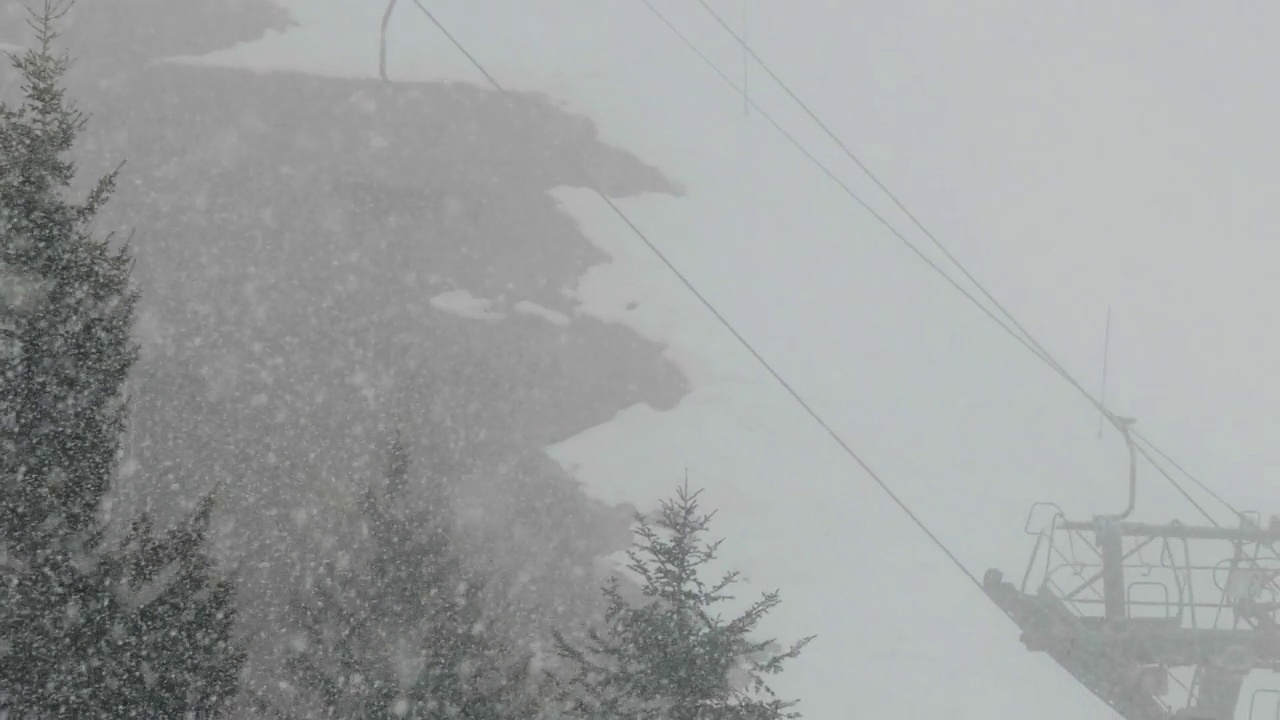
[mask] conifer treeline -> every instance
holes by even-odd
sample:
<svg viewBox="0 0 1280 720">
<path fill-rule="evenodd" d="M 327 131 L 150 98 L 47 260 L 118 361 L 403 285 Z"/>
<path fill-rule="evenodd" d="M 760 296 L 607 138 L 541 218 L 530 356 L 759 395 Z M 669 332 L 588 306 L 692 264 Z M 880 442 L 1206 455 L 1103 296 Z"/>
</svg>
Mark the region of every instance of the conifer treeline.
<svg viewBox="0 0 1280 720">
<path fill-rule="evenodd" d="M 484 601 L 484 587 L 495 579 L 468 562 L 457 546 L 449 479 L 418 471 L 407 442 L 396 437 L 379 484 L 370 479 L 361 503 L 363 562 L 345 568 L 331 563 L 293 600 L 286 662 L 278 670 L 282 697 L 240 687 L 246 650 L 235 638 L 235 588 L 209 557 L 206 534 L 216 505 L 212 493 L 173 528 L 158 534 L 145 514 L 131 520 L 122 541 L 109 542 L 103 502 L 113 480 L 127 418 L 124 384 L 138 352 L 130 336 L 137 293 L 130 287 L 131 255 L 110 237 L 95 237 L 89 226 L 114 189 L 116 172 L 100 179 L 82 202 L 70 199 L 75 167 L 66 158 L 86 120 L 64 93 L 67 56 L 55 50 L 56 27 L 64 9 L 48 2 L 30 18 L 36 47 L 11 59 L 22 80 L 21 102 L 0 109 L 0 718 L 209 718 L 222 716 L 242 691 L 263 718 L 550 718 L 678 720 L 761 720 L 797 717 L 793 702 L 776 699 L 766 683 L 807 641 L 780 651 L 753 637 L 759 622 L 780 600 L 770 593 L 728 621 L 714 613 L 738 578 L 732 573 L 710 584 L 701 577 L 719 544 L 703 542 L 711 519 L 698 508 L 698 495 L 683 487 L 653 520 L 638 518 L 638 541 L 630 553 L 631 585 L 614 578 L 603 590 L 608 612 L 577 643 L 554 628 L 555 658 L 539 657 Z"/>
</svg>

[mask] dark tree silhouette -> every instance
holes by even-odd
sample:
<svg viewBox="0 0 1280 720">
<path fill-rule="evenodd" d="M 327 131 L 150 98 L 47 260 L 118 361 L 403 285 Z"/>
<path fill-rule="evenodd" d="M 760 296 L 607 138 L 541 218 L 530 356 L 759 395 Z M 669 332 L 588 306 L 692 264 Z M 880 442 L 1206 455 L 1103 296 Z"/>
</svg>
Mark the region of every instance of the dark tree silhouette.
<svg viewBox="0 0 1280 720">
<path fill-rule="evenodd" d="M 234 690 L 243 654 L 228 639 L 232 620 L 230 587 L 216 579 L 202 549 L 212 504 L 207 500 L 191 519 L 159 537 L 140 518 L 123 547 L 105 550 L 98 513 L 113 478 L 127 413 L 123 384 L 137 354 L 130 336 L 136 294 L 130 289 L 131 256 L 92 235 L 89 225 L 114 188 L 116 174 L 101 178 L 82 203 L 66 199 L 75 171 L 65 157 L 86 120 L 66 98 L 60 83 L 69 61 L 52 50 L 62 9 L 48 3 L 30 19 L 38 47 L 11 61 L 22 77 L 23 102 L 15 107 L 0 103 L 0 577 L 0 717 L 206 717 L 216 714 Z"/>
<path fill-rule="evenodd" d="M 607 605 L 604 627 L 588 629 L 585 645 L 575 645 L 557 633 L 558 649 L 572 671 L 564 691 L 571 717 L 598 720 L 773 720 L 800 717 L 792 709 L 797 702 L 778 699 L 766 682 L 766 676 L 780 673 L 786 661 L 795 658 L 812 638 L 803 639 L 782 652 L 773 652 L 774 641 L 751 638 L 762 618 L 781 602 L 778 592 L 770 592 L 728 621 L 713 612 L 717 605 L 734 598 L 727 592 L 739 579 L 739 572 L 730 572 L 712 584 L 699 576 L 704 567 L 715 560 L 720 542 L 703 542 L 713 516 L 700 513 L 697 493 L 681 487 L 673 500 L 665 500 L 655 521 L 637 515 L 639 543 L 628 551 L 629 568 L 641 581 L 639 603 L 627 599 L 616 575 L 603 589 Z"/>
<path fill-rule="evenodd" d="M 501 627 L 481 609 L 482 577 L 461 560 L 452 539 L 452 504 L 444 476 L 427 477 L 421 504 L 413 508 L 407 494 L 411 480 L 411 462 L 399 437 L 391 446 L 381 499 L 370 485 L 360 506 L 369 557 L 367 567 L 342 570 L 332 567 L 292 609 L 298 628 L 286 666 L 288 681 L 320 717 L 495 720 L 538 716 L 538 683 L 529 670 L 529 656 L 517 649 Z M 259 701 L 260 707 L 282 717 L 306 716 L 307 710 L 285 710 Z"/>
</svg>

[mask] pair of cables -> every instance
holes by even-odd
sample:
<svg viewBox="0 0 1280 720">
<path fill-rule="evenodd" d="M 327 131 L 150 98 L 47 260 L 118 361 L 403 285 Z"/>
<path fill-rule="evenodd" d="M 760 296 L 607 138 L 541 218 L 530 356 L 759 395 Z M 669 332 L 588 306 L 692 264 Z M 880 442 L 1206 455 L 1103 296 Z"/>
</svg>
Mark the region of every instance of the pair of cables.
<svg viewBox="0 0 1280 720">
<path fill-rule="evenodd" d="M 903 245 L 984 314 L 1079 393 L 1111 424 L 1121 430 L 1124 420 L 1114 415 L 1056 360 L 1023 325 L 908 208 L 791 87 L 706 0 L 696 0 L 714 21 L 737 42 L 744 52 L 893 203 L 974 289 L 967 288 L 854 190 L 749 95 L 744 85 L 739 86 L 649 0 L 639 0 L 653 15 L 721 79 L 743 98 L 745 106 L 754 110 L 847 195 L 885 227 Z M 804 397 L 668 257 L 613 199 L 596 189 L 600 198 L 654 255 L 716 319 L 807 414 L 976 588 L 983 590 L 980 580 L 921 518 Z M 1243 517 L 1240 511 L 1189 472 L 1142 434 L 1129 430 L 1138 441 L 1136 448 L 1158 472 L 1214 526 L 1220 524 L 1158 460 L 1157 456 L 1236 515 Z M 498 92 L 509 92 L 421 0 L 412 0 L 415 6 Z M 391 0 L 383 17 L 379 72 L 386 81 L 385 34 L 396 0 Z"/>
</svg>

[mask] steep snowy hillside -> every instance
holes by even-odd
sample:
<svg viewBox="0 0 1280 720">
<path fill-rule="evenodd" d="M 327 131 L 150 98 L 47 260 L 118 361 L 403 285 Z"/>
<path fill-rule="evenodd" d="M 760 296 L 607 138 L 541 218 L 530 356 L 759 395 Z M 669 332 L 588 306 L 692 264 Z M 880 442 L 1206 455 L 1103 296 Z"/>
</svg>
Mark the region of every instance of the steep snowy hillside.
<svg viewBox="0 0 1280 720">
<path fill-rule="evenodd" d="M 435 83 L 390 88 L 377 79 L 247 71 L 160 62 L 164 54 L 251 40 L 285 24 L 273 5 L 247 0 L 201 28 L 200 7 L 139 0 L 115 0 L 107 17 L 87 2 L 68 19 L 67 44 L 80 61 L 70 79 L 73 96 L 92 117 L 76 158 L 86 178 L 128 160 L 119 189 L 97 227 L 131 233 L 141 294 L 136 334 L 142 349 L 131 387 L 132 415 L 112 512 L 123 522 L 145 507 L 164 521 L 214 487 L 221 488 L 217 541 L 222 558 L 237 572 L 241 624 L 252 644 L 251 666 L 269 668 L 278 612 L 315 560 L 329 559 L 353 544 L 339 529 L 383 461 L 380 450 L 395 429 L 404 430 L 424 471 L 456 481 L 464 495 L 466 526 L 485 541 L 485 557 L 521 569 L 516 601 L 538 605 L 527 617 L 568 627 L 598 598 L 581 573 L 602 553 L 626 546 L 628 511 L 588 498 L 543 449 L 641 403 L 670 409 L 688 388 L 663 346 L 626 327 L 581 314 L 568 291 L 588 269 L 608 260 L 548 194 L 564 186 L 593 188 L 617 197 L 674 190 L 662 173 L 598 138 L 591 123 L 535 96 L 505 97 L 472 85 Z M 0 39 L 22 43 L 17 3 L 0 3 Z M 14 75 L 0 68 L 0 93 L 12 97 Z"/>
<path fill-rule="evenodd" d="M 1021 569 L 1031 546 L 1022 525 L 1031 502 L 1052 499 L 1078 518 L 1122 507 L 1125 451 L 1114 436 L 1099 442 L 1090 409 L 931 272 L 753 111 L 637 0 L 422 0 L 479 64 L 515 95 L 499 94 L 411 0 L 399 1 L 388 33 L 388 73 L 411 97 L 376 83 L 383 3 L 285 0 L 293 25 L 266 11 L 250 29 L 218 25 L 220 42 L 157 46 L 182 57 L 146 70 L 148 83 L 170 100 L 142 137 L 103 137 L 104 150 L 158 147 L 146 169 L 168 179 L 167 155 L 182 150 L 184 169 L 220 167 L 216 193 L 181 198 L 181 216 L 162 228 L 214 239 L 223 222 L 233 222 L 239 246 L 200 248 L 199 265 L 230 273 L 250 257 L 302 263 L 296 288 L 271 271 L 223 295 L 215 278 L 164 290 L 186 300 L 142 329 L 163 349 L 170 328 L 213 322 L 217 341 L 187 348 L 202 364 L 160 378 L 183 389 L 192 375 L 237 408 L 258 402 L 235 357 L 259 338 L 236 333 L 229 315 L 259 307 L 287 307 L 259 330 L 324 327 L 343 307 L 316 315 L 309 298 L 334 297 L 377 309 L 398 281 L 422 297 L 373 333 L 393 345 L 425 318 L 431 331 L 408 344 L 427 348 L 413 362 L 449 365 L 494 403 L 466 425 L 494 423 L 520 447 L 490 453 L 505 463 L 536 444 L 605 501 L 649 508 L 686 475 L 718 509 L 726 564 L 743 568 L 755 589 L 782 588 L 784 601 L 766 628 L 781 638 L 820 636 L 776 686 L 813 718 L 1106 718 L 1110 712 L 1044 656 L 1026 653 L 1014 626 L 939 553 L 595 194 L 603 190 L 867 460 L 973 572 Z M 964 12 L 954 3 L 751 3 L 749 34 L 866 154 L 952 231 L 944 234 L 1074 372 L 1100 371 L 1102 318 L 1113 297 L 1137 316 L 1118 346 L 1119 407 L 1170 433 L 1193 467 L 1239 469 L 1231 489 L 1265 503 L 1276 390 L 1267 382 L 1280 352 L 1259 332 L 1275 302 L 1270 238 L 1250 244 L 1222 236 L 1274 225 L 1268 183 L 1228 177 L 1232 161 L 1274 168 L 1274 107 L 1259 100 L 1247 128 L 1222 123 L 1223 91 L 1175 92 L 1221 86 L 1265 96 L 1207 62 L 1161 78 L 1143 61 L 1182 62 L 1168 50 L 1215 39 L 1223 21 L 1081 3 L 1080 16 L 1027 15 L 1003 2 Z M 879 210 L 890 205 L 694 2 L 651 0 L 714 62 Z M 378 383 L 344 371 L 363 362 L 359 348 L 346 348 L 343 367 L 322 368 L 323 331 L 284 354 L 311 379 L 279 391 L 329 418 L 317 437 L 342 438 L 345 418 Z M 396 239 L 372 254 L 412 273 L 418 263 L 447 271 L 415 280 L 360 271 L 360 256 L 341 268 L 345 235 Z M 1143 476 L 1139 518 L 1193 518 L 1172 490 Z M 1268 66 L 1273 56 L 1234 58 L 1235 42 L 1194 45 L 1204 57 L 1232 56 L 1237 68 Z M 432 180 L 443 157 L 464 194 L 496 205 L 468 206 Z M 1180 177 L 1193 169 L 1236 189 L 1226 201 Z M 309 401 L 337 376 L 350 385 L 343 400 Z M 1240 133 L 1251 138 L 1244 160 L 1212 141 Z M 280 226 L 321 245 L 270 246 Z M 159 277 L 180 276 L 187 253 L 169 252 Z M 263 197 L 250 219 L 219 204 Z M 497 216 L 506 219 L 489 233 L 449 234 Z M 179 199 L 134 193 L 142 208 L 165 208 Z M 741 23 L 742 0 L 716 0 L 713 5 Z M 108 76 L 94 86 L 106 101 L 120 79 Z M 532 227 L 538 243 L 499 242 Z M 121 102 L 116 116 L 135 118 L 147 108 Z M 270 396 L 251 429 L 272 423 Z M 467 358 L 489 358 L 472 373 Z"/>
<path fill-rule="evenodd" d="M 622 201 L 624 210 L 852 442 L 978 574 L 987 566 L 1020 567 L 1027 549 L 1019 544 L 1023 510 L 1034 500 L 1053 497 L 1083 515 L 1118 502 L 1119 447 L 1100 445 L 1085 430 L 1062 442 L 1063 427 L 1089 428 L 1093 419 L 1068 391 L 1044 380 L 1041 368 L 1012 348 L 758 118 L 634 0 L 593 3 L 539 2 L 431 3 L 441 20 L 491 74 L 507 87 L 543 91 L 599 124 L 603 136 L 657 166 L 685 190 L 681 197 L 645 196 Z M 1020 717 L 1052 710 L 1060 717 L 1101 717 L 1108 712 L 1046 658 L 1025 653 L 1015 628 L 972 587 L 794 404 L 592 192 L 563 188 L 554 196 L 613 261 L 588 270 L 573 291 L 581 313 L 629 325 L 666 345 L 695 388 L 670 412 L 636 404 L 613 420 L 549 449 L 601 498 L 649 507 L 686 474 L 721 511 L 718 531 L 728 538 L 724 560 L 745 570 L 757 589 L 783 588 L 785 602 L 768 629 L 783 639 L 816 632 L 820 637 L 778 686 L 784 694 L 802 697 L 807 717 Z M 252 44 L 201 58 L 199 63 L 365 77 L 376 74 L 378 10 L 322 0 L 290 2 L 300 27 Z M 486 81 L 411 4 L 402 4 L 391 27 L 389 70 L 395 79 Z M 731 74 L 741 74 L 741 54 L 690 8 L 662 3 Z M 772 89 L 759 82 L 758 98 L 827 158 L 833 154 Z"/>
</svg>

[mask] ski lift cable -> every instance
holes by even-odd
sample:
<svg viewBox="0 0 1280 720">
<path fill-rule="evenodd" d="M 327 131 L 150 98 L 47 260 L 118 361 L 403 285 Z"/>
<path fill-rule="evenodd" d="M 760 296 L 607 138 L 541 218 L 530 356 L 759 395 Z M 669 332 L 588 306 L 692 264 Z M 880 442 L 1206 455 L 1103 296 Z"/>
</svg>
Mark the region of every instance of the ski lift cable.
<svg viewBox="0 0 1280 720">
<path fill-rule="evenodd" d="M 875 483 L 928 538 L 965 577 L 980 594 L 987 595 L 983 584 L 945 543 L 840 435 L 754 347 L 647 236 L 613 200 L 597 189 L 597 194 L 675 276 L 770 374 L 779 384 Z M 488 80 L 501 93 L 508 93 L 419 0 L 412 0 L 423 13 Z M 1095 687 L 1085 684 L 1086 689 L 1106 705 L 1115 709 L 1115 705 Z M 1011 610 L 998 605 L 1006 616 L 1013 619 Z"/>
<path fill-rule="evenodd" d="M 1133 430 L 1133 435 L 1194 484 L 1239 517 L 1243 519 L 1244 513 L 1198 478 L 1182 465 L 1157 446 L 1140 432 Z"/>
<path fill-rule="evenodd" d="M 994 314 L 991 309 L 973 295 L 909 240 L 880 213 L 873 208 L 779 123 L 768 111 L 761 107 L 681 31 L 648 0 L 640 0 L 656 17 L 729 86 L 742 95 L 746 102 L 854 200 L 890 231 L 893 236 L 901 242 L 1015 340 L 1076 388 L 1114 425 L 1116 419 L 1076 381 L 1024 330 L 1020 333 Z M 1199 513 L 1216 526 L 1218 522 L 1200 503 L 1149 454 L 1146 448 L 1140 447 L 1139 452 Z M 1012 320 L 1012 316 L 997 303 L 998 307 Z M 971 275 L 971 281 L 985 291 Z M 1188 474 L 1197 485 L 1204 485 Z M 1221 503 L 1221 498 L 1209 491 Z M 1151 444 L 1152 451 L 1158 449 Z M 1235 513 L 1234 508 L 1224 502 Z M 1150 445 L 1150 440 L 1142 439 Z M 953 257 L 952 262 L 959 265 Z"/>
<path fill-rule="evenodd" d="M 931 243 L 949 260 L 1009 322 L 1000 321 L 989 308 L 964 289 L 931 260 L 927 263 L 938 272 L 998 325 L 1076 390 L 1115 427 L 1119 428 L 1118 418 L 1063 367 L 1023 325 L 967 268 L 879 178 L 819 116 L 790 87 L 705 0 L 696 0 L 712 17 L 801 109 L 872 181 Z M 1140 454 L 1186 499 L 1211 523 L 1218 525 L 1216 520 L 1151 454 L 1146 447 L 1139 447 Z M 654 14 L 719 75 L 739 93 L 744 92 L 686 37 L 647 0 L 641 0 Z M 1184 475 L 1239 517 L 1240 511 L 1185 470 Z M 893 235 L 919 255 L 924 255 L 879 213 L 872 211 L 872 215 L 890 230 Z M 1163 457 L 1169 457 L 1145 436 L 1143 442 Z M 863 199 L 855 198 L 862 207 L 869 207 Z M 765 112 L 752 102 L 753 106 L 765 116 Z M 812 156 L 806 149 L 805 155 Z"/>
<path fill-rule="evenodd" d="M 648 0 L 640 0 L 657 18 L 730 87 L 742 96 L 745 102 L 763 118 L 826 176 L 839 186 L 841 190 L 886 228 L 899 241 L 984 313 L 994 322 L 1000 325 L 1016 339 L 1023 343 L 1032 353 L 1041 353 L 1013 331 L 984 304 L 945 271 L 942 267 L 896 229 L 884 216 L 861 197 L 828 166 L 824 163 L 778 122 L 775 117 L 753 100 L 747 92 L 734 81 Z"/>
<path fill-rule="evenodd" d="M 412 1 L 428 19 L 450 42 L 486 79 L 496 89 L 505 94 L 508 92 L 484 67 L 429 9 L 419 0 Z"/>
<path fill-rule="evenodd" d="M 1043 347 L 958 259 L 879 178 L 849 146 L 791 88 L 725 20 L 704 0 L 697 0 L 700 6 L 723 28 L 784 92 L 840 149 L 894 204 L 951 263 L 998 309 L 1021 334 L 1027 344 L 1051 366 L 1065 375 L 1069 375 Z M 905 239 L 896 228 L 890 227 L 890 231 L 905 243 Z M 661 15 L 648 0 L 641 0 L 654 12 Z M 877 214 L 877 219 L 886 225 L 890 224 Z"/>
<path fill-rule="evenodd" d="M 766 110 L 747 95 L 745 91 L 703 52 L 659 10 L 648 0 L 640 0 L 662 23 L 716 74 L 735 91 L 743 96 L 747 103 L 798 150 L 894 236 L 898 240 L 1014 339 L 1051 366 L 1056 365 L 1053 359 L 1045 356 L 1043 351 L 997 316 L 987 305 L 980 301 L 904 235 L 884 216 L 853 190 L 827 165 L 820 160 Z"/>
<path fill-rule="evenodd" d="M 598 188 L 597 193 L 602 200 L 681 283 L 752 356 L 791 397 L 873 481 L 910 520 L 945 556 L 979 592 L 985 593 L 981 582 L 948 546 L 822 416 L 736 328 L 674 263 L 657 246 L 617 204 Z M 424 14 L 488 81 L 495 89 L 505 94 L 509 92 L 488 73 L 478 61 L 445 27 L 437 17 L 418 0 L 412 0 Z"/>
</svg>

